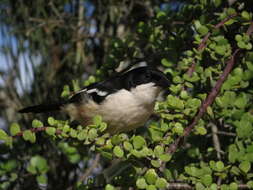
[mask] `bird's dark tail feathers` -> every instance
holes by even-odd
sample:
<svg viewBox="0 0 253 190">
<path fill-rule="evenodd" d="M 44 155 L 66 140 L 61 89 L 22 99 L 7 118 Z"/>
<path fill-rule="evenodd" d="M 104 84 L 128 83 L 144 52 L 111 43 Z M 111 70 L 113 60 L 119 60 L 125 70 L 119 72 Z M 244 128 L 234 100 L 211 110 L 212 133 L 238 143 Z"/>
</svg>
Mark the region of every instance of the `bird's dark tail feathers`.
<svg viewBox="0 0 253 190">
<path fill-rule="evenodd" d="M 61 109 L 59 108 L 65 104 L 63 103 L 53 103 L 55 104 L 50 104 L 48 105 L 44 104 L 32 106 L 24 108 L 18 111 L 20 113 L 39 113 L 46 112 L 57 111 Z"/>
</svg>

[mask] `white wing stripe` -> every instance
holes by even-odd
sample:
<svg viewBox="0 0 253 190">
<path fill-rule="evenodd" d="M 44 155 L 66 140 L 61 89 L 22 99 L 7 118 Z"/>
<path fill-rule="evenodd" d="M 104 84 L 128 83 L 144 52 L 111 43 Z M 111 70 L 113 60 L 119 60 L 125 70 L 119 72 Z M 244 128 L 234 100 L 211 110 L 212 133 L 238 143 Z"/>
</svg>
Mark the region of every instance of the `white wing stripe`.
<svg viewBox="0 0 253 190">
<path fill-rule="evenodd" d="M 91 89 L 87 91 L 87 93 L 91 93 L 96 92 L 97 94 L 97 95 L 101 96 L 105 96 L 109 93 L 105 91 L 101 91 L 95 88 L 96 89 Z"/>
</svg>

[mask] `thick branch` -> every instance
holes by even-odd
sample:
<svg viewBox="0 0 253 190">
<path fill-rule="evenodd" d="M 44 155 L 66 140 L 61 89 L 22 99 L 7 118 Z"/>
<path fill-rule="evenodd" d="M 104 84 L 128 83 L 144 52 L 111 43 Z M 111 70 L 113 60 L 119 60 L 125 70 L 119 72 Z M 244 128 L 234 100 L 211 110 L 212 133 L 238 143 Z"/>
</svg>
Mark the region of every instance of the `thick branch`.
<svg viewBox="0 0 253 190">
<path fill-rule="evenodd" d="M 198 112 L 194 118 L 192 122 L 189 126 L 184 129 L 184 131 L 183 135 L 177 138 L 174 143 L 170 145 L 167 152 L 171 154 L 173 154 L 176 150 L 178 148 L 179 144 L 182 140 L 183 139 L 188 136 L 194 128 L 194 127 L 198 122 L 202 116 L 203 116 L 206 111 L 207 107 L 212 105 L 212 104 L 219 93 L 220 90 L 224 82 L 227 78 L 229 74 L 232 70 L 235 63 L 236 63 L 235 60 L 236 55 L 239 53 L 240 49 L 236 49 L 233 54 L 231 58 L 227 61 L 226 66 L 222 74 L 219 79 L 216 83 L 214 87 L 207 97 L 202 103 L 201 107 L 200 107 Z M 251 22 L 251 26 L 250 24 L 248 31 L 247 29 L 247 35 L 251 35 L 253 31 L 253 22 Z"/>
</svg>

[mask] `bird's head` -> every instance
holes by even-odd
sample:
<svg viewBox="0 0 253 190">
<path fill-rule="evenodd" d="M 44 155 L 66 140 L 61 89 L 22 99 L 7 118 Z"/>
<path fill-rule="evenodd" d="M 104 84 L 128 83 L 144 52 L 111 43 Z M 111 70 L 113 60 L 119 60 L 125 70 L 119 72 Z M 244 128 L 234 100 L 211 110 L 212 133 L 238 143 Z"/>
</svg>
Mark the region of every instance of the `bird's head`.
<svg viewBox="0 0 253 190">
<path fill-rule="evenodd" d="M 148 67 L 141 67 L 131 70 L 127 73 L 128 77 L 127 83 L 128 82 L 127 86 L 131 88 L 132 87 L 137 87 L 135 86 L 151 83 L 153 83 L 155 86 L 160 87 L 163 89 L 169 86 L 171 83 L 168 77 L 162 72 L 156 69 L 155 69 Z"/>
</svg>

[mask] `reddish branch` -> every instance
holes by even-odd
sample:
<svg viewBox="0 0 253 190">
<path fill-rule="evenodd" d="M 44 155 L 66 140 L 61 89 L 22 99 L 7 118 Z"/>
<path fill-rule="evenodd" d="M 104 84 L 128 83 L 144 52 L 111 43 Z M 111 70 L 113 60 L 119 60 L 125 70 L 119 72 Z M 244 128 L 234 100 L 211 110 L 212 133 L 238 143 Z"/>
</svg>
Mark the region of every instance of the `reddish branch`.
<svg viewBox="0 0 253 190">
<path fill-rule="evenodd" d="M 227 78 L 229 74 L 233 68 L 234 64 L 236 63 L 235 60 L 236 55 L 239 53 L 240 49 L 236 49 L 229 60 L 227 61 L 226 66 L 222 74 L 216 83 L 214 87 L 207 97 L 202 103 L 201 107 L 200 107 L 198 112 L 194 118 L 192 122 L 189 126 L 184 129 L 184 131 L 183 135 L 177 138 L 174 143 L 170 145 L 167 152 L 171 154 L 173 154 L 176 150 L 178 148 L 179 144 L 185 137 L 189 136 L 189 135 L 194 128 L 195 124 L 196 125 L 200 119 L 204 114 L 205 113 L 208 106 L 212 105 L 212 104 L 217 96 L 222 86 L 222 85 Z M 249 35 L 251 35 L 253 31 L 253 21 L 247 31 L 248 36 Z"/>
<path fill-rule="evenodd" d="M 233 14 L 229 16 L 214 26 L 215 29 L 217 29 L 223 26 L 224 26 L 225 23 L 236 16 L 237 16 L 237 13 Z M 211 34 L 209 31 L 202 40 L 198 47 L 198 51 L 199 51 L 203 50 L 206 46 L 206 43 L 208 39 Z"/>
<path fill-rule="evenodd" d="M 209 31 L 202 40 L 197 49 L 198 51 L 202 51 L 206 46 L 206 43 L 209 38 L 211 34 Z M 224 25 L 225 23 L 236 16 L 237 16 L 237 13 L 236 13 L 234 14 L 233 14 L 229 16 L 214 26 L 215 29 L 217 29 Z M 196 63 L 194 60 L 192 64 L 189 68 L 187 72 L 188 75 L 191 76 L 192 76 L 193 71 L 194 73 Z"/>
<path fill-rule="evenodd" d="M 49 127 L 45 126 L 44 127 L 34 128 L 28 129 L 32 132 L 35 133 L 43 131 L 47 131 L 45 130 Z M 25 131 L 22 131 L 18 133 L 14 136 L 12 137 L 16 137 L 23 136 L 24 132 Z M 61 134 L 63 132 L 61 130 L 57 129 L 56 132 L 57 135 Z"/>
<path fill-rule="evenodd" d="M 195 187 L 190 185 L 186 183 L 169 183 L 169 184 L 166 189 L 169 190 L 194 190 L 195 188 Z M 251 189 L 245 184 L 239 184 L 238 187 L 238 189 L 243 189 L 247 190 L 245 189 Z"/>
</svg>

